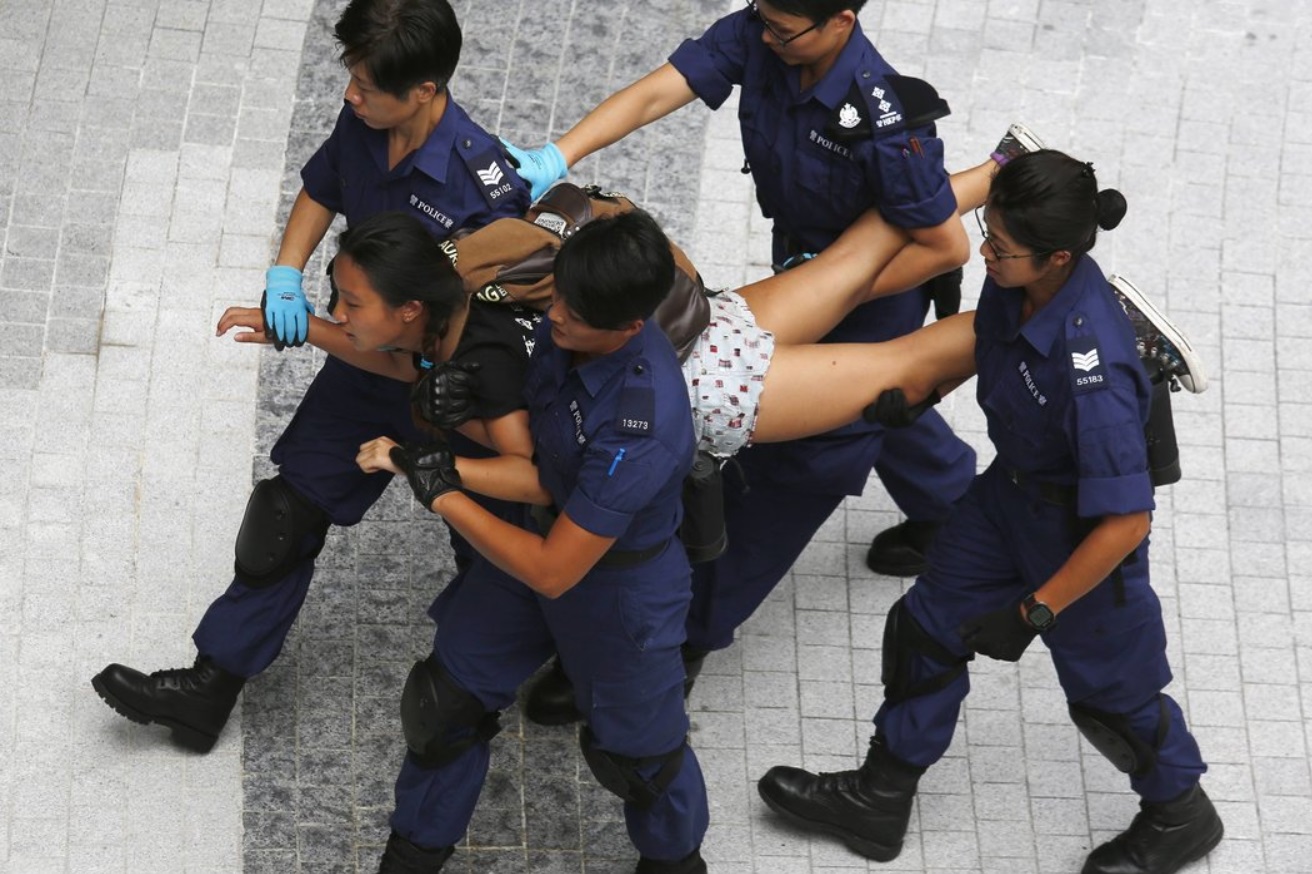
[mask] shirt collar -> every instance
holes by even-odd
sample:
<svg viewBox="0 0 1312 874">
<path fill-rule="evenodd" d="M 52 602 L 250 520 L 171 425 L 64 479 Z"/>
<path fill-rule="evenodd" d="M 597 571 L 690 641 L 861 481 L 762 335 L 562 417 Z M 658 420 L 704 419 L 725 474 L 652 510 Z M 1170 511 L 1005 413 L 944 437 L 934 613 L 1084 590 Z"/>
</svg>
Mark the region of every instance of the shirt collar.
<svg viewBox="0 0 1312 874">
<path fill-rule="evenodd" d="M 1021 336 L 1040 354 L 1047 358 L 1058 338 L 1064 335 L 1066 318 L 1082 298 L 1091 281 L 1090 272 L 1097 273 L 1100 269 L 1092 259 L 1086 256 L 1081 256 L 1070 276 L 1052 300 L 1022 325 L 1020 321 L 1024 294 L 1021 289 L 999 289 L 1004 297 L 1004 334 L 1009 341 Z"/>
<path fill-rule="evenodd" d="M 846 98 L 859 69 L 867 64 L 866 50 L 869 44 L 858 21 L 854 23 L 853 30 L 833 66 L 820 81 L 812 87 L 811 96 L 830 109 L 836 109 Z M 794 70 L 794 76 L 799 74 Z"/>
<path fill-rule="evenodd" d="M 456 141 L 465 118 L 464 111 L 456 104 L 448 89 L 446 107 L 438 124 L 420 147 L 405 157 L 391 172 L 397 175 L 404 175 L 416 168 L 437 182 L 446 182 L 451 157 L 454 153 Z M 371 136 L 371 150 L 380 168 L 386 171 L 388 161 L 387 150 L 387 132 L 370 129 Z"/>
<path fill-rule="evenodd" d="M 578 367 L 577 372 L 581 382 L 590 395 L 594 397 L 614 376 L 628 367 L 633 360 L 643 354 L 651 332 L 659 330 L 652 319 L 648 319 L 641 330 L 633 336 L 619 349 L 612 353 L 591 359 Z"/>
</svg>

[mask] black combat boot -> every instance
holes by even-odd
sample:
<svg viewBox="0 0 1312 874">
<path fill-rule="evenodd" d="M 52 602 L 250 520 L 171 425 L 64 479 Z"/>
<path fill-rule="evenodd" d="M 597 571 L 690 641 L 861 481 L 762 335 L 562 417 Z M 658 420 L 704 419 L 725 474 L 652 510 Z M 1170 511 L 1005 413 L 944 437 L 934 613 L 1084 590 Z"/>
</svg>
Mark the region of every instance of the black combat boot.
<svg viewBox="0 0 1312 874">
<path fill-rule="evenodd" d="M 698 848 L 682 859 L 675 861 L 659 861 L 641 857 L 635 870 L 635 874 L 707 874 L 708 870 L 706 862 L 702 859 Z"/>
<path fill-rule="evenodd" d="M 891 576 L 906 577 L 919 575 L 927 569 L 926 553 L 940 526 L 938 522 L 905 520 L 901 523 L 878 533 L 874 538 L 867 554 L 866 565 L 876 573 Z"/>
<path fill-rule="evenodd" d="M 782 766 L 773 767 L 758 781 L 758 792 L 769 807 L 792 823 L 808 830 L 817 830 L 838 836 L 853 852 L 882 863 L 896 858 L 901 851 L 919 778 L 927 769 L 908 764 L 893 756 L 886 748 L 882 738 L 874 737 L 864 764 L 858 770 L 814 775 L 802 769 Z"/>
<path fill-rule="evenodd" d="M 534 723 L 551 726 L 568 724 L 583 719 L 575 704 L 573 684 L 566 674 L 558 657 L 553 660 L 548 672 L 530 686 L 525 699 L 524 711 L 527 718 Z M 681 654 L 685 669 L 684 698 L 688 697 L 708 655 L 708 651 L 691 648 L 685 643 L 681 648 Z"/>
<path fill-rule="evenodd" d="M 693 648 L 686 643 L 681 646 L 681 656 L 685 670 L 684 693 L 685 700 L 689 696 L 694 685 L 703 668 L 705 659 L 710 651 Z"/>
<path fill-rule="evenodd" d="M 1140 810 L 1127 830 L 1094 850 L 1089 856 L 1082 870 L 1082 874 L 1172 874 L 1190 862 L 1203 858 L 1220 842 L 1224 831 L 1223 824 L 1211 801 L 1200 786 L 1196 785 L 1177 798 L 1161 803 L 1140 802 Z"/>
<path fill-rule="evenodd" d="M 431 849 L 421 847 L 392 832 L 389 837 L 384 853 L 381 859 L 378 874 L 433 874 L 441 870 L 454 851 L 454 847 Z"/>
<path fill-rule="evenodd" d="M 120 715 L 140 724 L 156 723 L 170 727 L 174 740 L 185 747 L 204 754 L 212 749 L 230 714 L 245 683 L 245 679 L 221 669 L 204 656 L 198 656 L 193 667 L 158 671 L 147 675 L 119 664 L 111 664 L 93 678 L 92 685 L 101 698 Z"/>
</svg>

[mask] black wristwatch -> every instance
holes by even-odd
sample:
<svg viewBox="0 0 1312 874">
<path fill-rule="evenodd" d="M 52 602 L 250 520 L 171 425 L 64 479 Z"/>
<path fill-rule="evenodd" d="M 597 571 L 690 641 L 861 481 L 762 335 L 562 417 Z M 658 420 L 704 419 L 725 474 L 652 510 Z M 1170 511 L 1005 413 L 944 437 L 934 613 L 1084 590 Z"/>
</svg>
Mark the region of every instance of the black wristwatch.
<svg viewBox="0 0 1312 874">
<path fill-rule="evenodd" d="M 1032 593 L 1025 598 L 1022 605 L 1026 622 L 1034 629 L 1039 632 L 1045 632 L 1056 624 L 1056 617 L 1052 610 L 1045 604 L 1036 600 L 1036 595 Z"/>
</svg>

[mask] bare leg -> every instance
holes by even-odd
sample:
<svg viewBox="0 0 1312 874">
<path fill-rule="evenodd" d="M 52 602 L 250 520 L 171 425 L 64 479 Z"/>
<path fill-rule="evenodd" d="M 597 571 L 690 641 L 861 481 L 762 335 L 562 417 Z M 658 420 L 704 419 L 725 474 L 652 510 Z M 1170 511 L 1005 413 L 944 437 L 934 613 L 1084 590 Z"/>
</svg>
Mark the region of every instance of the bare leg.
<svg viewBox="0 0 1312 874">
<path fill-rule="evenodd" d="M 940 386 L 952 387 L 974 374 L 974 311 L 951 316 L 905 336 L 883 343 L 835 344 L 777 346 L 764 383 L 753 440 L 757 442 L 781 442 L 821 433 L 851 422 L 887 388 L 902 387 L 910 403 L 918 403 Z"/>
<path fill-rule="evenodd" d="M 837 240 L 814 258 L 798 267 L 740 288 L 760 326 L 775 333 L 777 346 L 813 343 L 831 331 L 855 307 L 875 297 L 915 287 L 935 275 L 927 264 L 937 263 L 937 256 L 912 242 L 907 232 L 889 224 L 873 209 L 859 217 Z M 997 164 L 990 159 L 978 166 L 951 176 L 951 182 L 960 215 L 983 204 Z"/>
</svg>

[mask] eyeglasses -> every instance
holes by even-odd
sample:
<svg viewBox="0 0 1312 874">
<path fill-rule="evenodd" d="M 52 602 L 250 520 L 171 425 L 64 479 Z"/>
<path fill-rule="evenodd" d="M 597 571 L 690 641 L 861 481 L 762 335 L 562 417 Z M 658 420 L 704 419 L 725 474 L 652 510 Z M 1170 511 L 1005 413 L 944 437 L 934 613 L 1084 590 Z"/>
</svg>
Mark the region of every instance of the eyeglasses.
<svg viewBox="0 0 1312 874">
<path fill-rule="evenodd" d="M 784 47 L 810 32 L 820 27 L 823 22 L 816 21 L 809 27 L 791 36 L 785 36 L 779 33 L 760 13 L 756 0 L 747 0 L 747 7 L 751 16 L 761 22 L 779 47 Z"/>
<path fill-rule="evenodd" d="M 993 240 L 982 217 L 982 207 L 976 207 L 974 213 L 983 241 L 988 247 L 994 259 L 999 261 L 1037 257 L 1052 254 L 1053 250 L 1020 254 L 1005 254 L 1000 252 Z"/>
</svg>

